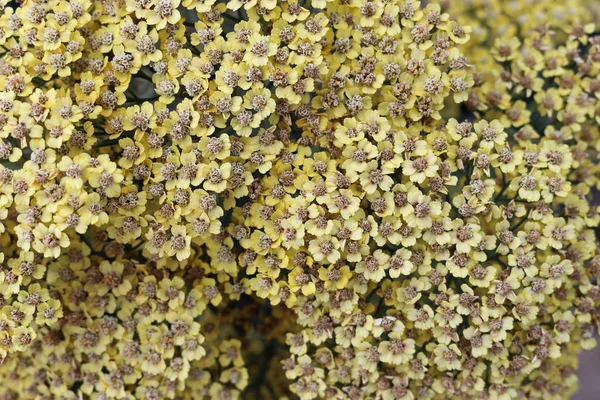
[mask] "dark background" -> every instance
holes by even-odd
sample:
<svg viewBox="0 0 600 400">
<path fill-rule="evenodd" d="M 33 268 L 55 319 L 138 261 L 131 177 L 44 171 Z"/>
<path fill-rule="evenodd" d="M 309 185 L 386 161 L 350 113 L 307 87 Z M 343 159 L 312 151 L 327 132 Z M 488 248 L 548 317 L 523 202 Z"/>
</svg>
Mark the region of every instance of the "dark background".
<svg viewBox="0 0 600 400">
<path fill-rule="evenodd" d="M 583 352 L 580 357 L 580 363 L 578 373 L 580 380 L 580 389 L 572 398 L 572 400 L 600 400 L 600 345 L 592 350 Z"/>
</svg>

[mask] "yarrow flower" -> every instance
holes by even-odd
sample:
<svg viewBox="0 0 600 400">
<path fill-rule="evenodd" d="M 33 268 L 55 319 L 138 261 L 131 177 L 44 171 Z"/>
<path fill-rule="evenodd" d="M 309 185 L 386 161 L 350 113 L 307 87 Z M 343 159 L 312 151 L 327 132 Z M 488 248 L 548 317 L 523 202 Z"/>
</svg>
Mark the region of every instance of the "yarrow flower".
<svg viewBox="0 0 600 400">
<path fill-rule="evenodd" d="M 467 1 L 422 4 L 417 0 L 206 1 L 174 0 L 105 2 L 82 0 L 0 2 L 0 385 L 0 399 L 234 399 L 275 398 L 324 399 L 567 398 L 577 388 L 577 354 L 595 346 L 600 304 L 600 255 L 595 231 L 600 221 L 594 197 L 599 188 L 600 88 L 600 42 L 596 25 L 600 11 L 594 2 Z"/>
</svg>

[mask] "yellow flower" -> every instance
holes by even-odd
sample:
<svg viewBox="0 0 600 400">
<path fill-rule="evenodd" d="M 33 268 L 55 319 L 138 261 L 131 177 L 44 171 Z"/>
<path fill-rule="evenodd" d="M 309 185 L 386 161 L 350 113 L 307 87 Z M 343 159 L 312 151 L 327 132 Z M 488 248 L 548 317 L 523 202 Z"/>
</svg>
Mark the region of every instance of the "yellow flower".
<svg viewBox="0 0 600 400">
<path fill-rule="evenodd" d="M 380 354 L 380 359 L 382 362 L 394 365 L 400 365 L 408 363 L 415 351 L 415 341 L 411 339 L 406 339 L 402 340 L 394 335 L 389 335 L 393 338 L 389 341 L 383 341 L 379 343 L 378 350 Z"/>
<path fill-rule="evenodd" d="M 434 361 L 435 365 L 442 371 L 453 370 L 459 369 L 461 364 L 460 359 L 462 353 L 459 349 L 455 344 L 451 344 L 447 346 L 443 344 L 439 344 L 434 348 L 433 352 L 435 356 Z"/>
<path fill-rule="evenodd" d="M 311 240 L 309 243 L 308 249 L 312 256 L 314 257 L 315 261 L 320 262 L 332 264 L 339 260 L 341 255 L 339 249 L 339 242 L 337 238 L 333 237 L 326 237 L 328 236 L 317 239 Z"/>
<path fill-rule="evenodd" d="M 33 245 L 33 247 L 37 252 L 41 253 L 46 257 L 50 257 L 57 258 L 61 252 L 61 248 L 65 248 L 69 246 L 70 242 L 69 237 L 54 224 L 47 226 L 43 224 L 38 224 L 33 231 L 35 238 Z"/>
<path fill-rule="evenodd" d="M 532 172 L 532 173 L 515 178 L 510 184 L 511 189 L 518 192 L 519 197 L 530 202 L 535 202 L 540 199 L 541 195 L 539 188 L 539 182 L 541 177 L 541 173 L 538 169 Z"/>
<path fill-rule="evenodd" d="M 439 160 L 437 158 L 432 152 L 425 155 L 411 160 L 409 159 L 404 161 L 402 165 L 404 175 L 408 176 L 412 182 L 420 184 L 427 178 L 434 177 L 438 169 L 437 161 Z"/>
<path fill-rule="evenodd" d="M 381 250 L 376 250 L 372 256 L 368 256 L 365 260 L 360 262 L 356 264 L 355 271 L 359 273 L 362 273 L 365 278 L 372 281 L 377 282 L 381 281 L 386 274 L 386 271 L 389 267 L 389 263 L 390 257 L 386 253 Z"/>
<path fill-rule="evenodd" d="M 497 38 L 492 49 L 492 54 L 496 60 L 502 62 L 509 61 L 515 58 L 517 54 L 517 51 L 521 45 L 521 42 L 515 37 L 511 37 L 513 38 L 507 39 Z"/>
<path fill-rule="evenodd" d="M 185 226 L 177 225 L 171 227 L 171 238 L 169 244 L 168 255 L 171 256 L 175 255 L 178 260 L 181 261 L 185 260 L 190 257 L 191 252 L 190 248 L 191 238 L 187 233 Z"/>
</svg>

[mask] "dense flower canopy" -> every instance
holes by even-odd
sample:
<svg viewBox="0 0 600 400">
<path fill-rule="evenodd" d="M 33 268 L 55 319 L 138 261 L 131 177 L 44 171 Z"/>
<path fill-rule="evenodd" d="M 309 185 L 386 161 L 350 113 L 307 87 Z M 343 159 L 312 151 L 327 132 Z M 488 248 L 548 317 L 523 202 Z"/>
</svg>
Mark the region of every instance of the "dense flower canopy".
<svg viewBox="0 0 600 400">
<path fill-rule="evenodd" d="M 566 399 L 577 387 L 577 354 L 595 346 L 594 331 L 600 320 L 600 253 L 595 232 L 600 220 L 593 196 L 600 185 L 600 37 L 597 30 L 598 10 L 584 0 L 558 3 L 540 0 L 476 0 L 421 4 L 416 0 L 286 0 L 181 0 L 29 0 L 9 5 L 0 0 L 0 307 L 0 400 L 234 399 Z"/>
</svg>

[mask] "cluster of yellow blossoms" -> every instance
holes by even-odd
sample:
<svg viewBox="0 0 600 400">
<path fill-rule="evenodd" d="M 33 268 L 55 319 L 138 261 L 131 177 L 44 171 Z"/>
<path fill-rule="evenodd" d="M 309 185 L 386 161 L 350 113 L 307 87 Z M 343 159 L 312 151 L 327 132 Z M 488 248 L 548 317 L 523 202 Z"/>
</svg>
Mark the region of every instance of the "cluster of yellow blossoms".
<svg viewBox="0 0 600 400">
<path fill-rule="evenodd" d="M 600 251 L 594 230 L 600 223 L 592 192 L 600 187 L 600 39 L 592 22 L 599 14 L 583 0 L 558 5 L 544 0 L 443 2 L 422 5 L 416 0 L 286 0 L 181 0 L 25 0 L 19 5 L 0 2 L 0 279 L 0 400 L 321 399 L 564 399 L 577 388 L 577 354 L 596 345 L 593 333 L 600 320 Z"/>
</svg>

